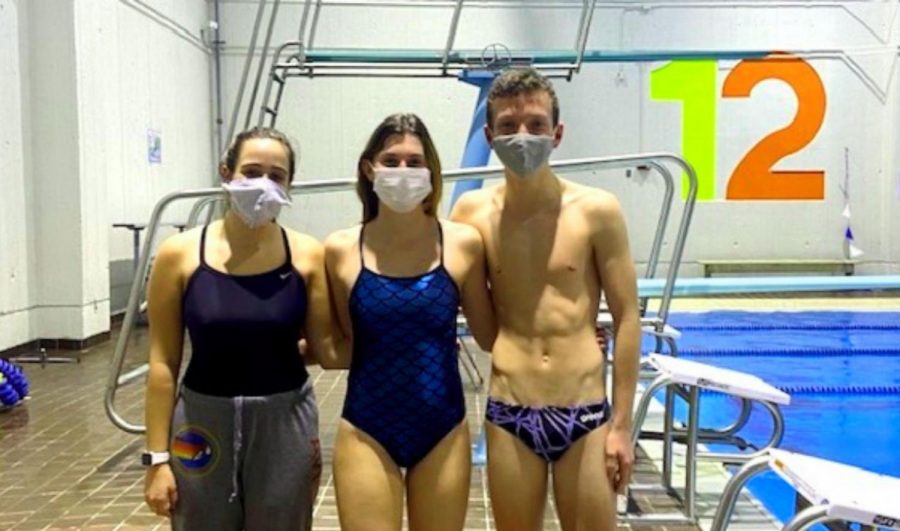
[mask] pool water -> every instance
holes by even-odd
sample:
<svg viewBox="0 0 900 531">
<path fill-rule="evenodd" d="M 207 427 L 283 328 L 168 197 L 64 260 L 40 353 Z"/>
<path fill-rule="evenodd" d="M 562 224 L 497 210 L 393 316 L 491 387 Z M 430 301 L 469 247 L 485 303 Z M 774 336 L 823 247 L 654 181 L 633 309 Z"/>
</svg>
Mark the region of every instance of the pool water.
<svg viewBox="0 0 900 531">
<path fill-rule="evenodd" d="M 682 357 L 754 374 L 792 395 L 792 404 L 782 408 L 785 420 L 785 433 L 782 448 L 845 463 L 892 476 L 900 476 L 900 312 L 752 312 L 718 311 L 714 312 L 673 314 L 669 322 L 684 333 L 678 344 Z M 771 472 L 751 481 L 748 489 L 778 518 L 784 522 L 794 514 L 795 495 L 793 490 Z M 704 392 L 701 399 L 701 422 L 706 427 L 723 427 L 733 422 L 739 410 L 739 401 L 720 394 Z M 771 432 L 771 421 L 766 411 L 759 407 L 739 435 L 752 442 L 763 444 Z M 684 407 L 678 407 L 675 416 L 683 420 L 686 412 Z M 652 349 L 652 342 L 645 340 L 644 351 Z"/>
</svg>

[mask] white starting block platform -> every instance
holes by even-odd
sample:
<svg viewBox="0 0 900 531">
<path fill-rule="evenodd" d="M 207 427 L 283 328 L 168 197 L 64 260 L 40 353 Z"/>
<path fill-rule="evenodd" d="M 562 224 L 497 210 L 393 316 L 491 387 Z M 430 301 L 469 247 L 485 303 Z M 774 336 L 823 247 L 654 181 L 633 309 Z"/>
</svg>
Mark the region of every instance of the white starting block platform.
<svg viewBox="0 0 900 531">
<path fill-rule="evenodd" d="M 645 359 L 656 371 L 656 376 L 643 392 L 635 413 L 633 439 L 636 445 L 640 437 L 663 440 L 662 485 L 632 485 L 633 491 L 661 489 L 679 496 L 684 506 L 683 512 L 626 514 L 621 520 L 633 524 L 668 525 L 685 523 L 694 524 L 697 520 L 696 498 L 697 494 L 697 463 L 699 459 L 724 463 L 743 463 L 754 459 L 779 446 L 784 433 L 784 420 L 779 406 L 790 404 L 790 396 L 759 378 L 750 374 L 659 354 L 651 354 Z M 730 445 L 743 448 L 747 445 L 737 434 L 747 423 L 751 415 L 753 402 L 759 404 L 771 414 L 773 422 L 772 434 L 767 442 L 758 450 L 752 453 L 716 453 L 699 449 L 700 444 L 711 443 Z M 731 426 L 723 429 L 701 429 L 699 423 L 700 389 L 713 390 L 739 399 L 742 405 L 740 416 Z M 654 395 L 661 390 L 666 391 L 663 432 L 643 432 L 642 428 Z M 685 481 L 683 497 L 678 494 L 673 487 L 673 447 L 675 443 L 685 444 Z M 688 415 L 684 428 L 677 428 L 674 422 L 675 396 L 682 398 L 688 405 Z"/>
<path fill-rule="evenodd" d="M 656 354 L 650 354 L 648 358 L 651 365 L 656 368 L 659 374 L 668 376 L 673 383 L 698 387 L 752 400 L 766 401 L 782 405 L 790 405 L 790 395 L 774 387 L 758 377 L 753 375 L 733 370 L 721 368 L 693 361 Z"/>
<path fill-rule="evenodd" d="M 770 449 L 767 453 L 745 464 L 727 485 L 712 526 L 712 531 L 724 531 L 728 525 L 740 490 L 752 477 L 767 470 L 774 471 L 801 495 L 810 502 L 811 506 L 797 513 L 782 529 L 790 531 L 799 531 L 820 523 L 841 521 L 885 528 L 900 529 L 900 478 L 882 475 L 856 467 L 824 459 L 777 449 Z"/>
</svg>

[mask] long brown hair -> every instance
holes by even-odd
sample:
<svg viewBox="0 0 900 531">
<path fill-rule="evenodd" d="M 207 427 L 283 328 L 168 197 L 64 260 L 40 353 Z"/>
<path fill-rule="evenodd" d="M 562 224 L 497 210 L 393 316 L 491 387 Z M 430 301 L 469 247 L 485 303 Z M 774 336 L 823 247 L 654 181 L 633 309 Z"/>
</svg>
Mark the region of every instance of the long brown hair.
<svg viewBox="0 0 900 531">
<path fill-rule="evenodd" d="M 396 113 L 385 118 L 372 134 L 358 161 L 358 170 L 357 193 L 363 205 L 363 224 L 376 218 L 378 214 L 379 200 L 373 189 L 373 184 L 367 176 L 365 164 L 374 165 L 375 157 L 384 149 L 389 138 L 396 135 L 416 135 L 423 145 L 426 164 L 431 174 L 432 193 L 423 202 L 424 210 L 427 215 L 436 216 L 442 193 L 442 179 L 440 159 L 426 126 L 417 115 L 410 113 Z"/>
</svg>

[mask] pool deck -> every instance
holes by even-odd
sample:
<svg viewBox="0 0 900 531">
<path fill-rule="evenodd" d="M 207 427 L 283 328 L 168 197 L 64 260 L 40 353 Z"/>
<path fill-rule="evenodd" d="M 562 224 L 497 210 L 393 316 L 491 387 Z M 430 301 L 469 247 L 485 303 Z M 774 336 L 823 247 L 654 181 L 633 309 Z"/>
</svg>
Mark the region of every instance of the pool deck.
<svg viewBox="0 0 900 531">
<path fill-rule="evenodd" d="M 125 433 L 112 426 L 103 411 L 103 396 L 113 345 L 109 342 L 82 353 L 81 364 L 24 365 L 31 383 L 33 399 L 0 415 L 0 530 L 153 530 L 170 528 L 165 520 L 152 514 L 143 503 L 143 468 L 137 463 L 144 445 L 142 437 Z M 324 371 L 311 368 L 320 410 L 320 435 L 323 442 L 324 474 L 315 507 L 314 531 L 339 530 L 331 471 L 333 440 L 346 389 L 347 371 Z M 484 468 L 473 467 L 466 531 L 489 531 L 494 529 Z M 116 398 L 123 416 L 133 422 L 140 422 L 143 415 L 143 385 L 137 384 L 122 389 Z M 478 434 L 483 417 L 484 393 L 465 383 L 469 422 L 473 438 Z M 664 494 L 638 495 L 635 501 L 642 510 L 673 506 L 676 502 Z M 134 335 L 126 368 L 134 366 L 147 348 L 146 329 L 139 329 Z M 660 474 L 648 458 L 638 462 L 636 478 L 641 483 L 657 482 Z M 640 531 L 695 531 L 696 526 L 621 526 Z M 550 499 L 545 512 L 544 530 L 561 529 Z M 490 362 L 488 355 L 478 354 L 477 359 L 482 371 L 488 371 Z M 54 351 L 52 355 L 64 355 L 68 353 Z"/>
<path fill-rule="evenodd" d="M 123 433 L 112 426 L 103 413 L 102 400 L 113 344 L 109 342 L 82 353 L 82 363 L 75 365 L 25 365 L 35 397 L 25 405 L 0 414 L 0 529 L 21 530 L 79 529 L 101 530 L 166 529 L 165 521 L 151 514 L 143 504 L 143 471 L 136 461 L 144 443 L 139 437 Z M 847 309 L 852 310 L 900 310 L 900 297 L 763 298 L 755 297 L 675 299 L 672 311 L 698 311 L 718 309 L 775 310 Z M 325 472 L 317 504 L 314 530 L 338 530 L 330 470 L 333 437 L 346 385 L 346 372 L 312 369 L 321 411 L 321 433 L 324 444 Z M 700 462 L 698 471 L 700 527 L 707 530 L 728 474 L 719 465 Z M 492 530 L 493 526 L 484 470 L 477 467 L 473 470 L 467 530 Z M 738 531 L 774 530 L 777 524 L 756 502 L 744 496 L 731 529 Z M 659 481 L 661 443 L 642 442 L 644 457 L 638 463 L 636 480 L 640 483 Z M 125 417 L 138 422 L 142 417 L 143 387 L 135 384 L 119 392 L 119 402 Z M 466 383 L 466 396 L 473 438 L 477 434 L 483 412 L 484 394 Z M 677 508 L 677 502 L 665 495 L 638 496 L 636 500 L 641 509 L 667 511 Z M 128 366 L 134 365 L 147 348 L 146 329 L 135 332 Z M 552 505 L 548 504 L 544 530 L 560 530 Z M 635 526 L 631 529 L 683 531 L 696 528 L 685 526 Z M 649 414 L 647 428 L 661 424 L 661 410 L 657 407 Z M 490 359 L 478 354 L 478 364 L 486 375 Z M 675 466 L 675 485 L 683 483 L 683 468 Z M 676 464 L 681 459 L 676 446 Z M 72 353 L 53 352 L 58 356 Z"/>
</svg>

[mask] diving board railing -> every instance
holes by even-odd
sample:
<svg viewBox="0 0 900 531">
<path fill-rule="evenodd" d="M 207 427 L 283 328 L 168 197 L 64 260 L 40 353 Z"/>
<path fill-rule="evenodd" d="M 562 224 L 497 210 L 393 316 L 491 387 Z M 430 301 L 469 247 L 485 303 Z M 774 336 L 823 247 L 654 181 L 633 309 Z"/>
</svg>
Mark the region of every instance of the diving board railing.
<svg viewBox="0 0 900 531">
<path fill-rule="evenodd" d="M 258 0 L 257 10 L 227 138 L 232 138 L 236 130 L 250 71 L 260 39 L 260 31 L 268 7 L 268 21 L 244 124 L 244 129 L 249 127 L 256 108 L 256 101 L 262 85 L 265 68 L 269 63 L 269 74 L 260 109 L 258 124 L 262 125 L 267 115 L 272 126 L 276 120 L 286 81 L 292 77 L 335 76 L 348 77 L 450 77 L 472 69 L 497 69 L 513 64 L 532 65 L 552 77 L 570 77 L 578 72 L 587 56 L 586 47 L 597 0 L 583 0 L 579 2 L 552 6 L 578 12 L 573 48 L 554 51 L 512 51 L 501 43 L 489 44 L 481 50 L 458 50 L 454 48 L 462 11 L 466 4 L 464 0 L 448 2 L 412 2 L 375 0 L 363 1 L 307 0 L 303 2 L 297 39 L 285 42 L 277 47 L 270 62 L 269 52 L 282 0 Z M 443 49 L 390 49 L 316 48 L 315 43 L 323 7 L 347 5 L 370 7 L 453 8 Z M 505 8 L 542 7 L 535 3 L 492 1 L 467 2 L 470 8 L 491 4 Z"/>
<path fill-rule="evenodd" d="M 256 115 L 257 125 L 275 125 L 287 79 L 298 77 L 410 77 L 443 78 L 463 76 L 473 71 L 497 71 L 509 66 L 526 65 L 542 71 L 548 77 L 571 79 L 587 63 L 666 61 L 678 59 L 705 60 L 735 60 L 766 57 L 771 50 L 597 50 L 587 48 L 594 15 L 599 6 L 596 0 L 560 2 L 485 0 L 420 1 L 380 0 L 306 0 L 302 3 L 299 28 L 295 39 L 284 41 L 273 50 L 271 46 L 277 19 L 281 12 L 281 0 L 258 0 L 258 6 L 227 137 L 232 138 L 236 132 L 253 61 L 257 60 L 256 76 L 243 124 L 244 129 L 248 128 Z M 316 42 L 322 11 L 328 6 L 337 7 L 356 6 L 378 8 L 452 9 L 443 48 L 421 49 L 410 48 L 318 47 Z M 574 37 L 572 46 L 555 49 L 514 49 L 486 35 L 482 49 L 459 49 L 455 45 L 463 9 L 487 8 L 530 9 L 551 8 L 571 11 Z M 263 90 L 263 76 L 268 65 L 268 79 Z M 265 34 L 260 32 L 268 11 Z M 262 97 L 258 107 L 256 102 L 261 91 Z"/>
<path fill-rule="evenodd" d="M 168 207 L 177 200 L 197 199 L 195 206 L 198 211 L 190 216 L 198 219 L 201 208 L 197 205 L 207 198 L 221 198 L 225 193 L 219 188 L 209 188 L 168 194 L 159 200 L 154 208 L 147 226 L 145 238 L 136 269 L 124 318 L 118 337 L 105 393 L 104 406 L 108 417 L 114 425 L 129 433 L 144 433 L 145 426 L 128 422 L 116 409 L 115 402 L 116 392 L 120 387 L 139 380 L 147 374 L 146 363 L 126 373 L 122 373 L 131 335 L 135 327 L 148 272 L 153 243 L 157 234 L 163 214 Z M 683 208 L 671 254 L 669 267 L 653 326 L 660 331 L 664 328 L 668 316 L 675 283 L 691 222 L 697 190 L 696 174 L 689 164 L 675 155 L 663 153 L 591 158 L 552 162 L 551 167 L 560 172 L 630 168 L 648 166 L 659 170 L 662 178 L 674 189 L 674 179 L 666 164 L 675 165 L 688 175 L 690 185 L 688 199 Z M 306 194 L 354 190 L 356 181 L 344 179 L 296 183 L 291 186 L 291 193 Z M 445 180 L 452 181 L 475 177 L 494 178 L 503 176 L 503 167 L 494 166 L 483 168 L 470 168 L 451 170 L 444 173 Z M 664 227 L 659 227 L 653 244 L 661 247 Z M 658 261 L 660 255 L 658 250 L 654 255 Z"/>
<path fill-rule="evenodd" d="M 273 54 L 267 82 L 258 112 L 257 124 L 274 126 L 277 120 L 284 90 L 288 79 L 303 77 L 362 77 L 429 78 L 458 77 L 474 70 L 498 70 L 511 66 L 529 66 L 541 71 L 549 77 L 563 77 L 568 79 L 580 71 L 583 63 L 643 61 L 665 61 L 689 57 L 696 60 L 707 59 L 739 59 L 764 57 L 769 52 L 755 51 L 723 52 L 691 52 L 681 51 L 659 52 L 612 52 L 597 50 L 575 52 L 564 50 L 512 50 L 499 43 L 490 44 L 482 50 L 455 50 L 447 54 L 437 50 L 415 49 L 385 49 L 375 50 L 342 48 L 306 49 L 302 41 L 289 41 L 278 47 Z M 250 125 L 256 102 L 254 97 L 250 103 L 244 125 Z"/>
<path fill-rule="evenodd" d="M 597 0 L 584 0 L 576 4 L 554 6 L 578 11 L 573 48 L 551 51 L 515 51 L 500 43 L 488 43 L 482 50 L 458 50 L 454 48 L 465 0 L 456 0 L 450 3 L 381 1 L 339 2 L 320 0 L 306 0 L 303 5 L 298 38 L 284 43 L 277 47 L 270 61 L 268 55 L 281 0 L 273 0 L 256 78 L 243 127 L 248 128 L 256 108 L 256 98 L 262 84 L 262 75 L 266 64 L 270 63 L 268 78 L 261 102 L 257 124 L 275 126 L 286 82 L 291 77 L 335 76 L 348 77 L 452 77 L 471 70 L 498 69 L 512 65 L 531 65 L 549 76 L 569 78 L 579 71 L 587 55 L 586 48 Z M 395 49 L 317 48 L 315 43 L 323 7 L 356 5 L 371 7 L 411 7 L 415 8 L 436 7 L 453 8 L 443 49 Z M 258 11 L 235 108 L 229 137 L 233 136 L 250 66 L 259 38 L 259 29 L 268 0 L 259 0 Z M 478 7 L 488 4 L 509 8 L 540 7 L 537 3 L 513 2 L 470 2 L 469 7 Z"/>
<path fill-rule="evenodd" d="M 425 75 L 447 77 L 473 67 L 498 67 L 512 63 L 532 64 L 545 71 L 550 70 L 569 77 L 580 69 L 586 55 L 586 48 L 597 0 L 583 0 L 579 2 L 558 3 L 510 1 L 470 1 L 432 2 L 365 0 L 352 1 L 306 0 L 301 18 L 297 41 L 301 46 L 299 60 L 308 75 L 317 75 L 316 69 L 362 69 L 376 76 L 378 71 L 400 66 L 400 70 L 412 68 Z M 413 49 L 375 50 L 344 48 L 319 49 L 315 41 L 322 7 L 348 5 L 395 8 L 453 8 L 443 50 L 429 50 Z M 489 6 L 507 9 L 533 9 L 550 7 L 578 12 L 574 43 L 571 48 L 534 54 L 530 52 L 513 52 L 501 44 L 490 44 L 482 50 L 461 51 L 454 48 L 463 8 L 476 9 Z"/>
<path fill-rule="evenodd" d="M 597 0 L 558 2 L 488 0 L 472 1 L 458 0 L 443 2 L 364 0 L 305 0 L 297 40 L 293 42 L 300 46 L 297 58 L 304 75 L 329 75 L 318 70 L 341 70 L 354 69 L 378 76 L 380 71 L 393 69 L 418 71 L 422 75 L 442 77 L 456 75 L 461 71 L 473 68 L 500 68 L 513 64 L 527 64 L 548 74 L 570 78 L 589 62 L 663 61 L 690 57 L 696 59 L 743 59 L 768 55 L 771 51 L 753 50 L 711 51 L 627 51 L 589 50 L 587 47 L 594 15 L 598 7 Z M 346 6 L 402 8 L 453 8 L 443 49 L 380 49 L 350 48 L 318 48 L 315 42 L 322 8 L 329 6 Z M 509 10 L 550 8 L 571 11 L 576 36 L 571 47 L 547 50 L 512 49 L 502 44 L 488 40 L 485 47 L 479 50 L 461 50 L 454 47 L 459 28 L 459 22 L 464 6 L 471 10 L 490 7 Z"/>
</svg>

